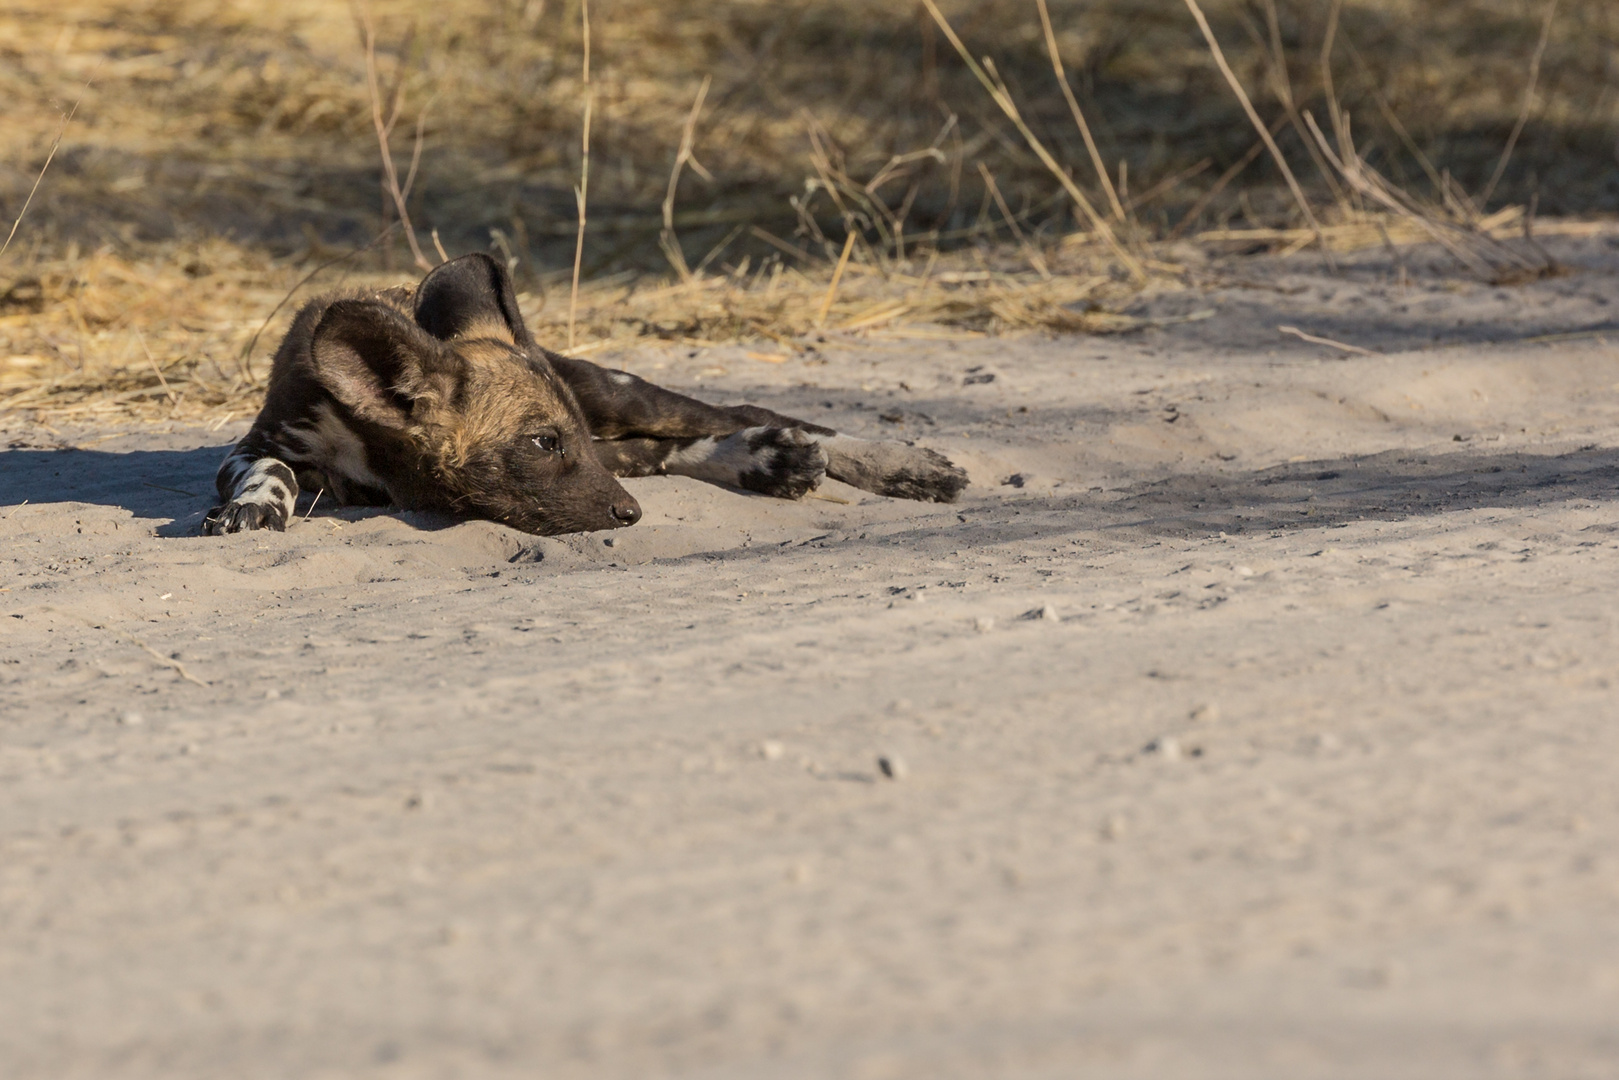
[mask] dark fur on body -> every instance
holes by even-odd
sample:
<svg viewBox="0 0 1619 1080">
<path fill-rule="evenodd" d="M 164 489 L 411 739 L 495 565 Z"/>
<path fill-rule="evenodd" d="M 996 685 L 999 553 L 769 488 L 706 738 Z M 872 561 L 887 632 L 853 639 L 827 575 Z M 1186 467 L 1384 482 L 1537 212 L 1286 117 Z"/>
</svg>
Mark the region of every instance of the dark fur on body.
<svg viewBox="0 0 1619 1080">
<path fill-rule="evenodd" d="M 550 352 L 534 342 L 523 323 L 506 269 L 485 255 L 473 255 L 443 264 L 417 287 L 321 297 L 300 311 L 276 355 L 265 405 L 253 426 L 227 457 L 216 480 L 223 503 L 208 515 L 204 530 L 215 533 L 286 527 L 299 489 L 322 489 L 339 503 L 400 506 L 496 520 L 531 533 L 554 534 L 619 527 L 638 521 L 641 509 L 615 478 L 667 473 L 692 476 L 786 498 L 802 497 L 826 474 L 880 494 L 952 502 L 966 484 L 966 474 L 933 452 L 897 443 L 867 442 L 754 406 L 712 406 L 620 372 Z"/>
</svg>

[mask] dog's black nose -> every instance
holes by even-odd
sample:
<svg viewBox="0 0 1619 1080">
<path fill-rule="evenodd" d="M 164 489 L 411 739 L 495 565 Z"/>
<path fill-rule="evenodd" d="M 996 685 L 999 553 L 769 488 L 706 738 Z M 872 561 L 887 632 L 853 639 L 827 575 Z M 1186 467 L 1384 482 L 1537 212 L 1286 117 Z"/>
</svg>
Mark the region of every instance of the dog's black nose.
<svg viewBox="0 0 1619 1080">
<path fill-rule="evenodd" d="M 623 526 L 633 525 L 640 520 L 642 513 L 641 509 L 635 500 L 626 496 L 623 500 L 613 504 L 611 511 L 614 518 Z"/>
</svg>

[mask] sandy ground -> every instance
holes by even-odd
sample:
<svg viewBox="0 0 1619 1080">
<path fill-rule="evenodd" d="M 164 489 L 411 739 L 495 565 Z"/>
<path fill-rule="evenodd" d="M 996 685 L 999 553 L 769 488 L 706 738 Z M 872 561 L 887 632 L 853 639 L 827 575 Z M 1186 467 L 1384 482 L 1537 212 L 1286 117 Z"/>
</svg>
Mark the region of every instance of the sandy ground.
<svg viewBox="0 0 1619 1080">
<path fill-rule="evenodd" d="M 1510 290 L 1454 283 L 1366 258 L 1335 278 L 1307 258 L 1234 264 L 1226 288 L 1145 298 L 1140 314 L 1215 316 L 1122 338 L 839 342 L 779 365 L 731 349 L 622 356 L 629 368 L 717 400 L 748 399 L 867 435 L 914 438 L 954 455 L 976 482 L 956 507 L 895 503 L 828 482 L 820 498 L 787 504 L 676 479 L 630 481 L 646 519 L 617 535 L 538 540 L 496 526 L 321 506 L 285 535 L 196 536 L 221 450 L 238 431 L 13 431 L 0 480 L 0 1073 L 28 1077 L 1611 1077 L 1619 1067 L 1619 343 L 1619 251 L 1600 238 L 1559 249 L 1580 274 Z M 1381 351 L 1348 355 L 1276 334 L 1280 322 Z"/>
</svg>

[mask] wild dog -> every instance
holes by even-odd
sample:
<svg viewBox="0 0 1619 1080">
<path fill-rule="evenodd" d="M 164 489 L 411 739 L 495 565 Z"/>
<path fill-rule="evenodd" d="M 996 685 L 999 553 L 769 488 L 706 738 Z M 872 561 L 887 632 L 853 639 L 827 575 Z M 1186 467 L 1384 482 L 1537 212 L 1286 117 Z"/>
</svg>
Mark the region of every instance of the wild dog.
<svg viewBox="0 0 1619 1080">
<path fill-rule="evenodd" d="M 204 519 L 208 534 L 287 528 L 300 490 L 321 490 L 340 504 L 396 506 L 494 520 L 526 532 L 548 535 L 623 527 L 639 521 L 642 509 L 616 478 L 662 474 L 687 476 L 787 499 L 801 498 L 828 476 L 881 495 L 952 502 L 967 484 L 966 473 L 935 452 L 901 443 L 865 441 L 751 405 L 715 406 L 539 346 L 524 325 L 506 268 L 486 255 L 474 254 L 440 265 L 417 286 L 319 297 L 300 310 L 274 358 L 266 402 L 252 427 L 227 456 L 215 479 L 221 501 Z"/>
</svg>

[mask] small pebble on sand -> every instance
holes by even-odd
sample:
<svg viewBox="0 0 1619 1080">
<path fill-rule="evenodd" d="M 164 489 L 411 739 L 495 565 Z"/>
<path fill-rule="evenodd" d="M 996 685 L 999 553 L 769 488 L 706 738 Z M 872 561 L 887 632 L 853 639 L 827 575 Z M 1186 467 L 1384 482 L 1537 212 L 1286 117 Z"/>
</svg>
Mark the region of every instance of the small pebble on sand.
<svg viewBox="0 0 1619 1080">
<path fill-rule="evenodd" d="M 1189 713 L 1189 719 L 1195 722 L 1204 723 L 1214 723 L 1220 719 L 1220 711 L 1218 705 L 1211 703 L 1202 703 L 1192 708 Z"/>
<path fill-rule="evenodd" d="M 892 780 L 902 780 L 908 775 L 909 769 L 903 759 L 895 755 L 886 755 L 878 757 L 877 762 L 880 773 L 885 777 Z"/>
<path fill-rule="evenodd" d="M 786 750 L 781 742 L 774 740 L 765 740 L 759 744 L 758 751 L 760 756 L 766 760 L 774 761 L 780 759 Z"/>
<path fill-rule="evenodd" d="M 995 625 L 995 618 L 987 616 L 982 616 L 974 618 L 973 623 L 974 630 L 980 633 L 986 633 L 992 630 Z"/>
<path fill-rule="evenodd" d="M 1183 755 L 1179 740 L 1171 736 L 1166 736 L 1152 741 L 1144 747 L 1144 752 L 1158 756 L 1166 760 L 1178 760 Z"/>
<path fill-rule="evenodd" d="M 1061 622 L 1061 617 L 1054 605 L 1048 602 L 1038 608 L 1032 609 L 1024 614 L 1023 618 L 1038 621 Z"/>
<path fill-rule="evenodd" d="M 121 714 L 118 718 L 118 723 L 125 726 L 139 726 L 145 722 L 144 715 L 137 711 L 128 711 Z"/>
</svg>

